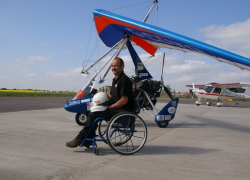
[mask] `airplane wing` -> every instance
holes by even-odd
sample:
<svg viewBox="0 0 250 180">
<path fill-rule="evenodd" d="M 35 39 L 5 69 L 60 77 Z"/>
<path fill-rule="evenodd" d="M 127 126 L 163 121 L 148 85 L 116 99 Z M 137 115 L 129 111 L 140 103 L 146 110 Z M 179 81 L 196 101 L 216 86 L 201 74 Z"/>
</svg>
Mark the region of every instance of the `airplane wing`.
<svg viewBox="0 0 250 180">
<path fill-rule="evenodd" d="M 231 83 L 217 84 L 211 84 L 212 87 L 220 87 L 235 88 L 246 87 L 250 87 L 250 83 L 240 82 L 238 83 Z"/>
<path fill-rule="evenodd" d="M 97 31 L 99 36 L 106 46 L 111 47 L 121 40 L 126 34 L 130 35 L 132 41 L 139 46 L 152 55 L 155 53 L 158 48 L 166 48 L 173 49 L 185 52 L 191 52 L 200 54 L 208 56 L 217 60 L 221 62 L 224 62 L 240 68 L 241 69 L 250 70 L 250 59 L 244 57 L 224 50 L 207 44 L 173 32 L 151 25 L 141 22 L 100 9 L 94 9 L 93 12 Z"/>
<path fill-rule="evenodd" d="M 220 87 L 235 88 L 246 87 L 250 87 L 250 83 L 240 82 L 236 83 L 230 83 L 216 84 L 218 83 L 214 84 L 200 84 L 194 85 L 196 89 L 197 88 L 202 88 L 206 86 L 207 85 L 209 85 L 213 87 Z M 186 85 L 186 87 L 191 87 L 192 89 L 193 85 Z"/>
<path fill-rule="evenodd" d="M 203 88 L 207 85 L 205 84 L 196 84 L 198 85 L 194 85 L 195 87 L 196 88 Z M 193 88 L 193 86 L 193 85 L 186 85 L 186 87 L 190 87 Z"/>
</svg>

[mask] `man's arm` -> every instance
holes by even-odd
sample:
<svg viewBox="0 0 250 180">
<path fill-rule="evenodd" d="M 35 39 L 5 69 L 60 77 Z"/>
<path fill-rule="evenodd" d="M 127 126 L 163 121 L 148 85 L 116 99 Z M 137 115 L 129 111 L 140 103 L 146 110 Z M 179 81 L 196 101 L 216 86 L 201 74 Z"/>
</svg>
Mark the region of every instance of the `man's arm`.
<svg viewBox="0 0 250 180">
<path fill-rule="evenodd" d="M 120 100 L 119 100 L 115 103 L 109 106 L 106 107 L 110 108 L 119 108 L 123 106 L 128 103 L 128 97 L 124 95 L 122 95 Z"/>
</svg>

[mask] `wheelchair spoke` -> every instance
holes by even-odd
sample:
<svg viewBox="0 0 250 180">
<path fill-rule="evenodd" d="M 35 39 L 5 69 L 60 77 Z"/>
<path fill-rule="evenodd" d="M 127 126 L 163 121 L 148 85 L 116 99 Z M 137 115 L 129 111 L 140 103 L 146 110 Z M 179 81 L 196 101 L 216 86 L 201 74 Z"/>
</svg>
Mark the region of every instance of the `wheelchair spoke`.
<svg viewBox="0 0 250 180">
<path fill-rule="evenodd" d="M 133 149 L 134 151 L 134 146 L 132 140 L 130 139 Z"/>
<path fill-rule="evenodd" d="M 107 140 L 110 147 L 117 152 L 121 154 L 125 154 L 126 155 L 135 153 L 139 151 L 144 145 L 146 141 L 147 137 L 147 130 L 146 125 L 144 122 L 137 114 L 133 113 L 128 113 L 124 112 L 126 113 L 120 113 L 114 116 L 109 122 L 106 133 Z"/>
<path fill-rule="evenodd" d="M 144 137 L 140 137 L 132 135 L 134 136 L 132 137 L 141 138 L 139 139 L 144 139 Z"/>
</svg>

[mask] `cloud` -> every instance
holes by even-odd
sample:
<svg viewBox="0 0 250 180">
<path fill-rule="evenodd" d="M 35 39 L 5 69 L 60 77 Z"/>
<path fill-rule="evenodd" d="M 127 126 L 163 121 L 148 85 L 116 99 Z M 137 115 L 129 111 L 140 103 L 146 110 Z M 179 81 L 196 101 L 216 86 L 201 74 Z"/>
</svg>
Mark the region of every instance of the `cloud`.
<svg viewBox="0 0 250 180">
<path fill-rule="evenodd" d="M 43 56 L 30 56 L 26 59 L 15 59 L 12 61 L 16 62 L 28 64 L 33 64 L 37 61 L 46 61 L 53 58 L 53 56 L 51 55 L 47 57 Z"/>
<path fill-rule="evenodd" d="M 82 67 L 76 67 L 78 68 L 67 70 L 68 71 L 53 72 L 54 71 L 46 73 L 46 76 L 53 78 L 69 77 L 75 77 L 79 75 L 80 75 L 80 73 L 82 69 Z"/>
<path fill-rule="evenodd" d="M 223 25 L 213 25 L 200 29 L 199 31 L 204 34 L 204 36 L 209 39 L 205 42 L 211 44 L 217 47 L 226 48 L 234 48 L 234 52 L 238 53 L 242 55 L 250 57 L 250 52 L 249 54 L 250 48 L 250 30 L 249 32 L 250 26 L 250 19 L 245 20 L 247 21 L 235 23 L 227 26 Z"/>
<path fill-rule="evenodd" d="M 53 58 L 53 57 L 51 54 L 49 57 L 41 56 L 30 56 L 29 55 L 28 60 L 39 61 L 46 61 Z"/>
<path fill-rule="evenodd" d="M 21 64 L 12 64 L 8 66 L 10 68 L 23 71 L 27 69 L 28 69 L 28 67 Z"/>
<path fill-rule="evenodd" d="M 36 77 L 37 75 L 33 73 L 29 74 L 27 74 L 26 77 Z"/>
<path fill-rule="evenodd" d="M 250 71 L 243 71 L 233 66 L 223 63 L 218 63 L 215 59 L 210 60 L 216 63 L 210 64 L 210 61 L 205 61 L 203 55 L 184 54 L 188 57 L 183 57 L 175 51 L 171 51 L 166 53 L 163 77 L 165 84 L 169 84 L 171 88 L 177 91 L 188 91 L 188 88 L 184 85 L 193 83 L 198 84 L 204 84 L 215 81 L 219 83 L 242 82 L 249 82 Z M 75 91 L 83 88 L 93 75 L 95 71 L 99 69 L 99 65 L 96 65 L 97 69 L 92 68 L 89 77 L 85 77 L 80 74 L 82 67 L 78 67 L 62 71 L 53 71 L 42 73 L 35 72 L 35 73 L 30 72 L 29 74 L 17 76 L 11 78 L 11 74 L 5 74 L 5 79 L 1 79 L 2 86 L 9 88 L 16 88 L 23 89 L 28 88 L 37 89 L 60 90 L 67 90 L 71 91 L 76 87 Z M 161 76 L 163 53 L 156 53 L 155 57 L 151 57 L 147 54 L 138 54 L 153 77 L 153 80 L 159 81 Z M 125 55 L 120 57 L 125 61 L 125 72 L 128 76 L 132 76 L 134 73 L 134 66 L 132 61 L 130 55 Z M 110 85 L 114 76 L 110 70 L 103 84 L 98 84 L 99 76 L 97 77 L 95 86 L 98 90 L 101 86 Z M 16 66 L 15 69 L 25 69 L 25 66 Z M 105 64 L 109 58 L 101 61 L 100 64 Z M 107 68 L 106 66 L 100 75 L 103 75 Z"/>
</svg>

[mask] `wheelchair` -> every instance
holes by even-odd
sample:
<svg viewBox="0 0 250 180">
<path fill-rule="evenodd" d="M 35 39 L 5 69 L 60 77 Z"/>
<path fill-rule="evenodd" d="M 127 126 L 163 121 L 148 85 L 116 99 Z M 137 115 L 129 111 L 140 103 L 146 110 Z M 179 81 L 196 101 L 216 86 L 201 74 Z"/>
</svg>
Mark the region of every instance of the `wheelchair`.
<svg viewBox="0 0 250 180">
<path fill-rule="evenodd" d="M 147 138 L 147 134 L 148 134 L 146 125 L 142 118 L 138 115 L 140 111 L 137 107 L 134 112 L 122 112 L 115 115 L 109 120 L 106 120 L 102 117 L 96 118 L 90 129 L 90 130 L 80 145 L 80 147 L 84 147 L 88 148 L 92 145 L 94 154 L 99 155 L 99 150 L 97 146 L 97 141 L 102 141 L 107 144 L 116 152 L 123 155 L 130 155 L 140 151 L 146 142 Z M 93 138 L 88 138 L 89 133 L 94 126 L 94 125 L 98 123 L 98 134 Z M 107 123 L 106 127 L 104 124 L 105 120 Z"/>
</svg>

